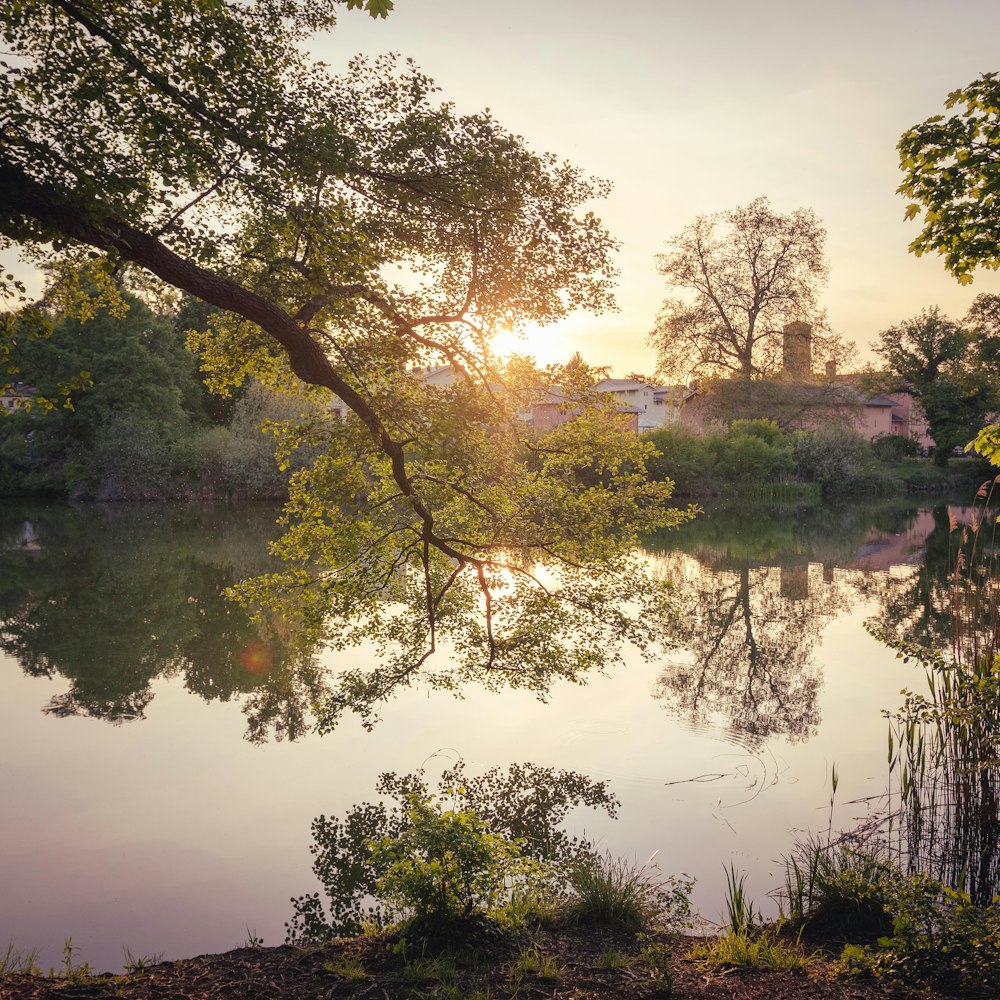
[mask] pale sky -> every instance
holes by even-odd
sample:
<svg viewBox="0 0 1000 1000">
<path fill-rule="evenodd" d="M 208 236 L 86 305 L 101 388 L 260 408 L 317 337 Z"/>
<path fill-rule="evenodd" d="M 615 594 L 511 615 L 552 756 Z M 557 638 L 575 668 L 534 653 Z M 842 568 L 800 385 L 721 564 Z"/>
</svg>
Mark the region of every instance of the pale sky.
<svg viewBox="0 0 1000 1000">
<path fill-rule="evenodd" d="M 609 198 L 592 206 L 619 242 L 618 314 L 577 314 L 557 326 L 534 332 L 517 348 L 544 363 L 567 360 L 576 349 L 592 364 L 609 365 L 616 376 L 631 370 L 653 373 L 656 359 L 646 340 L 667 289 L 655 266 L 655 255 L 695 216 L 729 209 L 765 194 L 778 212 L 810 207 L 826 227 L 830 279 L 823 301 L 834 329 L 864 349 L 882 330 L 934 304 L 958 320 L 979 291 L 1000 292 L 1000 273 L 979 272 L 972 286 L 962 287 L 945 272 L 939 256 L 912 257 L 906 249 L 919 227 L 904 221 L 895 146 L 902 131 L 943 110 L 947 93 L 1000 66 L 1000 2 L 993 0 L 840 0 L 835 4 L 805 0 L 702 0 L 636 0 L 619 7 L 595 0 L 396 0 L 396 9 L 384 22 L 345 10 L 335 31 L 313 41 L 313 51 L 339 71 L 354 53 L 397 52 L 412 59 L 441 86 L 441 95 L 467 113 L 489 107 L 504 126 L 524 137 L 531 148 L 556 154 L 615 185 Z"/>
<path fill-rule="evenodd" d="M 786 0 L 635 1 L 619 6 L 594 0 L 396 0 L 396 10 L 384 21 L 345 11 L 335 32 L 315 45 L 317 53 L 338 69 L 351 54 L 395 51 L 413 58 L 462 112 L 491 108 L 499 121 L 539 151 L 550 151 L 615 184 L 611 196 L 594 208 L 620 242 L 619 313 L 595 317 L 583 314 L 530 336 L 523 348 L 544 363 L 565 360 L 578 348 L 590 363 L 611 365 L 615 374 L 655 367 L 647 336 L 666 290 L 653 261 L 668 239 L 699 214 L 725 210 L 766 194 L 778 212 L 810 207 L 827 228 L 830 280 L 823 300 L 834 328 L 864 348 L 882 330 L 935 303 L 957 320 L 980 291 L 1000 292 L 1000 273 L 982 272 L 964 289 L 945 272 L 939 257 L 915 258 L 906 251 L 918 225 L 903 222 L 904 200 L 894 192 L 901 179 L 895 147 L 901 132 L 943 109 L 946 94 L 990 70 L 1000 70 L 1000 4 L 993 0 L 841 0 L 837 4 Z"/>
</svg>

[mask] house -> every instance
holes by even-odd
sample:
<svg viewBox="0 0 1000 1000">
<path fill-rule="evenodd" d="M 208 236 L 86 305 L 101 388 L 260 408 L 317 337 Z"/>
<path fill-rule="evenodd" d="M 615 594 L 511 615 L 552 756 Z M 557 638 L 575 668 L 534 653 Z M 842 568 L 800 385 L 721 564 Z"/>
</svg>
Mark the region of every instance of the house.
<svg viewBox="0 0 1000 1000">
<path fill-rule="evenodd" d="M 680 421 L 682 401 L 685 394 L 685 388 L 680 386 L 654 386 L 644 381 L 633 379 L 622 379 L 604 378 L 594 386 L 594 392 L 611 394 L 623 412 L 634 409 L 638 418 L 638 428 L 639 432 L 660 428 Z"/>
<path fill-rule="evenodd" d="M 893 392 L 873 395 L 865 390 L 861 377 L 856 375 L 838 375 L 834 362 L 828 362 L 823 376 L 812 372 L 812 330 L 807 323 L 791 323 L 783 331 L 782 375 L 780 379 L 756 382 L 728 379 L 702 387 L 694 387 L 681 401 L 681 425 L 701 434 L 735 415 L 770 418 L 789 429 L 812 429 L 833 423 L 850 427 L 869 441 L 892 433 L 911 438 L 924 448 L 933 446 L 919 402 L 909 393 Z"/>
<path fill-rule="evenodd" d="M 572 420 L 580 414 L 583 407 L 578 399 L 555 389 L 538 389 L 538 401 L 532 404 L 526 416 L 526 422 L 537 432 L 548 431 Z M 618 404 L 611 413 L 611 417 L 620 421 L 623 432 L 637 434 L 642 428 L 640 421 L 640 412 L 636 407 Z"/>
<path fill-rule="evenodd" d="M 23 408 L 29 408 L 38 391 L 35 387 L 28 386 L 21 382 L 16 382 L 0 391 L 0 412 L 7 413 L 12 413 Z"/>
</svg>

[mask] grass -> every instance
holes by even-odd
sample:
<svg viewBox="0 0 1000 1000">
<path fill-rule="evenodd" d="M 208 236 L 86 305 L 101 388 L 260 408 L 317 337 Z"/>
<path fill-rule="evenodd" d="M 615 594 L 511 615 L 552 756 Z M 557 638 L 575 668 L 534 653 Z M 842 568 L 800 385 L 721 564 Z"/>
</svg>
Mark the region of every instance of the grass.
<svg viewBox="0 0 1000 1000">
<path fill-rule="evenodd" d="M 805 971 L 812 958 L 805 954 L 797 944 L 789 944 L 769 933 L 757 935 L 731 932 L 727 935 L 693 946 L 690 953 L 691 959 L 710 969 L 730 968 L 759 969 L 800 973 Z"/>
<path fill-rule="evenodd" d="M 123 965 L 127 973 L 143 972 L 150 966 L 162 962 L 163 958 L 163 953 L 155 953 L 150 956 L 141 955 L 137 957 L 133 955 L 128 946 L 123 946 L 124 960 Z"/>
<path fill-rule="evenodd" d="M 598 962 L 599 967 L 606 970 L 612 970 L 626 968 L 631 964 L 630 958 L 616 949 L 608 947 L 603 952 Z"/>
<path fill-rule="evenodd" d="M 543 982 L 558 982 L 562 975 L 562 970 L 557 958 L 553 955 L 542 952 L 537 946 L 533 946 L 521 952 L 510 968 L 511 979 L 520 980 L 527 974 Z"/>
<path fill-rule="evenodd" d="M 351 982 L 359 982 L 367 979 L 367 973 L 362 963 L 356 958 L 346 955 L 341 955 L 334 961 L 327 961 L 322 965 L 325 971 L 338 975 Z"/>
<path fill-rule="evenodd" d="M 813 837 L 798 843 L 790 855 L 785 856 L 785 886 L 780 895 L 781 911 L 787 919 L 805 928 L 806 935 L 812 939 L 852 941 L 871 941 L 891 930 L 892 920 L 888 910 L 895 871 L 883 844 L 874 842 L 842 840 L 832 844 Z"/>
<path fill-rule="evenodd" d="M 589 858 L 572 869 L 569 880 L 572 896 L 567 906 L 567 915 L 572 922 L 620 929 L 637 932 L 649 926 L 660 916 L 672 921 L 677 917 L 686 917 L 687 885 L 661 876 L 658 868 L 649 864 L 638 866 L 608 854 Z"/>
<path fill-rule="evenodd" d="M 0 975 L 16 974 L 33 975 L 41 975 L 40 969 L 37 964 L 39 953 L 37 949 L 23 951 L 15 947 L 14 943 L 10 940 L 4 953 L 0 954 Z"/>
<path fill-rule="evenodd" d="M 725 869 L 727 883 L 725 897 L 728 919 L 728 926 L 733 934 L 749 934 L 760 921 L 760 913 L 746 894 L 745 887 L 747 873 L 743 872 L 738 875 L 733 864 Z"/>
</svg>

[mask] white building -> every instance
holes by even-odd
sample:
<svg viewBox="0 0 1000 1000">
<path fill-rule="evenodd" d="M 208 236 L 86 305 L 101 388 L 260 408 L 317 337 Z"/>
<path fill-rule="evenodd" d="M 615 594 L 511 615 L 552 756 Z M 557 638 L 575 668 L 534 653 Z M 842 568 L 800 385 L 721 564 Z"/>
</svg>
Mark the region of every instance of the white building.
<svg viewBox="0 0 1000 1000">
<path fill-rule="evenodd" d="M 681 403 L 684 393 L 684 386 L 666 386 L 656 387 L 640 380 L 606 378 L 596 384 L 593 390 L 614 396 L 621 406 L 634 409 L 638 412 L 639 432 L 668 426 L 680 421 Z"/>
</svg>

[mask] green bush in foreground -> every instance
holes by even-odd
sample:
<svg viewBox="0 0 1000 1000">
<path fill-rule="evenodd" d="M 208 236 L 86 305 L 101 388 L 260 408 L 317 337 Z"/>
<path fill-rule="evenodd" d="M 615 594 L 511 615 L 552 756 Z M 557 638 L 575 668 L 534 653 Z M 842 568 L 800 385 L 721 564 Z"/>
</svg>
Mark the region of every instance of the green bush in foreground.
<svg viewBox="0 0 1000 1000">
<path fill-rule="evenodd" d="M 523 855 L 521 843 L 496 834 L 471 810 L 447 809 L 430 796 L 410 793 L 408 824 L 397 836 L 386 836 L 373 843 L 370 864 L 380 874 L 376 883 L 376 893 L 404 918 L 406 931 L 433 943 L 444 943 L 461 935 L 474 920 L 495 912 L 515 894 L 528 896 L 543 892 L 551 881 L 552 871 L 540 862 Z"/>
<path fill-rule="evenodd" d="M 967 997 L 995 997 L 1000 977 L 1000 898 L 983 908 L 972 903 L 967 894 L 950 889 L 928 876 L 917 875 L 899 882 L 892 899 L 893 931 L 874 946 L 846 945 L 840 961 L 841 974 L 871 976 L 890 986 L 929 991 L 936 995 L 959 995 Z"/>
</svg>

